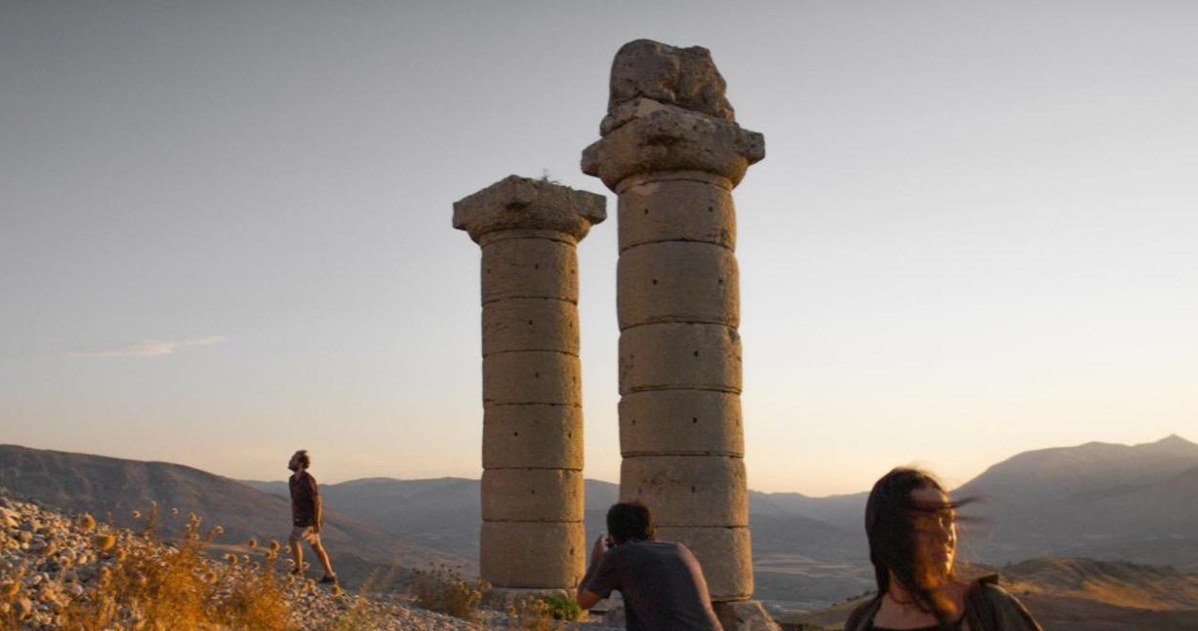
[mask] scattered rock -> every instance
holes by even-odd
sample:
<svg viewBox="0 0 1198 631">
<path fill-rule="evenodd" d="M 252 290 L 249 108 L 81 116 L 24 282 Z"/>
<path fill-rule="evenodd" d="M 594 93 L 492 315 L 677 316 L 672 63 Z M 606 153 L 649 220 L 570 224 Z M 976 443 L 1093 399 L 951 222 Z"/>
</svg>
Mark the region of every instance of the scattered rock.
<svg viewBox="0 0 1198 631">
<path fill-rule="evenodd" d="M 74 518 L 0 495 L 0 628 L 9 622 L 23 629 L 44 630 L 61 628 L 69 606 L 94 598 L 96 585 L 112 576 L 119 554 L 95 555 L 96 548 L 128 549 L 137 547 L 163 562 L 178 551 L 179 547 L 113 528 L 82 516 Z M 284 581 L 284 591 L 290 611 L 289 628 L 310 629 L 343 628 L 366 628 L 388 631 L 416 629 L 432 631 L 476 631 L 519 627 L 504 611 L 482 610 L 476 623 L 415 607 L 411 595 L 399 593 L 365 596 L 304 581 Z M 230 594 L 234 583 L 256 573 L 251 563 L 228 564 L 221 558 L 203 558 L 209 576 L 227 583 L 226 595 Z M 146 628 L 146 617 L 133 607 L 117 606 L 115 629 Z M 588 622 L 567 624 L 567 628 L 604 631 L 612 628 Z"/>
</svg>

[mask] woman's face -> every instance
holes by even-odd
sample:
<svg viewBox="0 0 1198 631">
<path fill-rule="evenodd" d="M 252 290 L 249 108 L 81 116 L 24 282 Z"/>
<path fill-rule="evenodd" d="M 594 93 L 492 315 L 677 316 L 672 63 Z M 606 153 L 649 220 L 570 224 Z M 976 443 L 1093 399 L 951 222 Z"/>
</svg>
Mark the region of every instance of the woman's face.
<svg viewBox="0 0 1198 631">
<path fill-rule="evenodd" d="M 932 574 L 937 583 L 951 574 L 955 557 L 956 531 L 956 514 L 946 493 L 933 487 L 923 487 L 911 491 L 911 499 L 915 502 L 917 509 L 912 512 L 912 522 L 916 543 L 917 558 L 927 563 L 927 568 Z"/>
</svg>

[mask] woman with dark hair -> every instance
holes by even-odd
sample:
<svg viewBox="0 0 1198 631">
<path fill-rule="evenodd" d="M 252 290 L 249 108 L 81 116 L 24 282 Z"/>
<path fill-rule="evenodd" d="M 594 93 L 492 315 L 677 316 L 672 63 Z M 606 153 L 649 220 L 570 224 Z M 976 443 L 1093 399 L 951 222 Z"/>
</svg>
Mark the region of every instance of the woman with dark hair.
<svg viewBox="0 0 1198 631">
<path fill-rule="evenodd" d="M 920 631 L 1043 631 L 1018 600 L 997 585 L 994 576 L 966 583 L 957 577 L 954 566 L 956 546 L 956 510 L 961 504 L 951 501 L 943 486 L 928 472 L 911 468 L 896 468 L 884 476 L 874 485 L 866 505 L 865 526 L 879 594 L 853 611 L 845 625 L 845 631 L 878 631 L 897 630 Z"/>
</svg>

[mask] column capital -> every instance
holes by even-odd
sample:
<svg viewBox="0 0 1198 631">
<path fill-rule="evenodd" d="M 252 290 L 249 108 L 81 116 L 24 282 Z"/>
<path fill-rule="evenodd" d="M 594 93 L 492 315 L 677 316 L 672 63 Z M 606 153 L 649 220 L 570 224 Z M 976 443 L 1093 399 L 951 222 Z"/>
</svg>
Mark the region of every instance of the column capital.
<svg viewBox="0 0 1198 631">
<path fill-rule="evenodd" d="M 741 128 L 736 122 L 647 99 L 637 99 L 620 105 L 607 119 L 620 123 L 603 138 L 586 148 L 582 155 L 582 170 L 586 174 L 598 177 L 614 192 L 622 180 L 635 175 L 663 171 L 702 171 L 727 178 L 733 186 L 739 183 L 750 165 L 763 159 L 765 154 L 764 138 L 762 134 Z"/>
<path fill-rule="evenodd" d="M 467 232 L 477 244 L 489 233 L 512 230 L 558 232 L 568 235 L 577 241 L 585 237 L 591 226 L 603 222 L 606 216 L 604 196 L 540 180 L 512 175 L 453 203 L 453 227 Z"/>
<path fill-rule="evenodd" d="M 762 134 L 742 129 L 736 122 L 733 108 L 725 96 L 726 84 L 707 49 L 698 46 L 682 48 L 642 39 L 626 43 L 617 53 L 612 63 L 608 111 L 600 126 L 602 139 L 583 150 L 582 169 L 585 174 L 599 177 L 612 191 L 629 176 L 655 172 L 700 171 L 726 178 L 733 187 L 742 179 L 748 166 L 764 158 L 764 139 Z"/>
</svg>

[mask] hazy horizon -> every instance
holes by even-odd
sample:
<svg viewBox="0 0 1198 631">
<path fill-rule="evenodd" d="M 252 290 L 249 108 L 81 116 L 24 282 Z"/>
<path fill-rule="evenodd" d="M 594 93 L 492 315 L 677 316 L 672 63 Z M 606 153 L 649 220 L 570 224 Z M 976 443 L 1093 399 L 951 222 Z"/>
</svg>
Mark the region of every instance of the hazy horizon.
<svg viewBox="0 0 1198 631">
<path fill-rule="evenodd" d="M 1019 451 L 1089 443 L 1149 444 L 1171 434 L 1198 439 L 1198 114 L 1198 6 L 1178 1 L 963 4 L 771 2 L 577 5 L 544 1 L 496 4 L 359 2 L 342 5 L 264 0 L 252 3 L 9 1 L 0 12 L 0 443 L 184 464 L 239 479 L 278 479 L 292 450 L 308 447 L 322 483 L 369 477 L 475 477 L 481 472 L 481 363 L 478 246 L 450 225 L 453 202 L 514 173 L 606 195 L 609 217 L 579 245 L 586 477 L 618 481 L 615 195 L 578 169 L 581 150 L 599 137 L 611 59 L 622 43 L 639 38 L 710 48 L 742 127 L 765 134 L 766 154 L 736 190 L 744 376 L 743 402 L 749 488 L 819 496 L 862 491 L 895 464 L 927 465 L 954 487 Z"/>
</svg>

